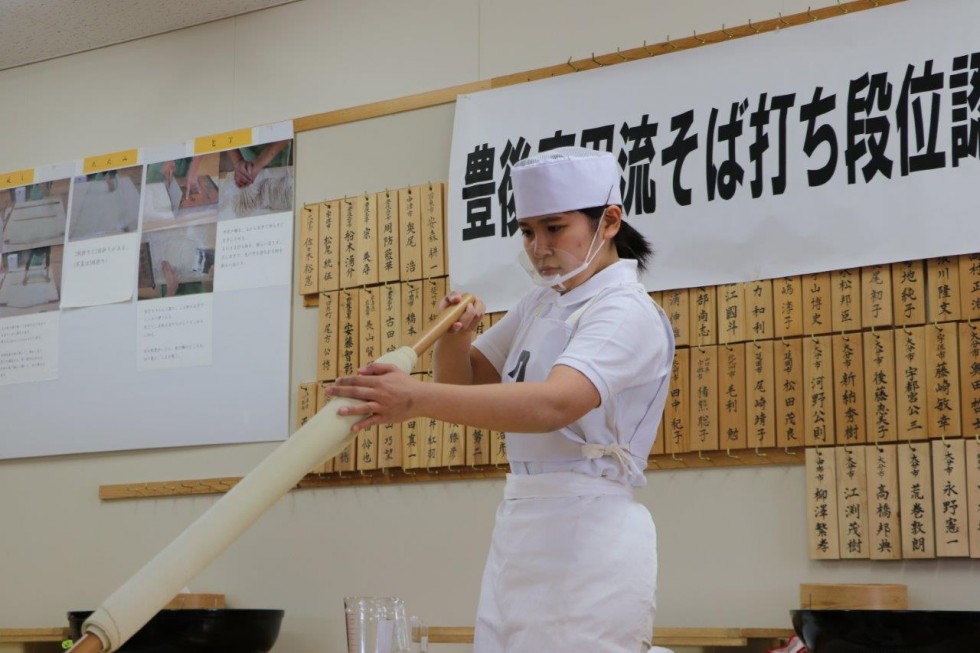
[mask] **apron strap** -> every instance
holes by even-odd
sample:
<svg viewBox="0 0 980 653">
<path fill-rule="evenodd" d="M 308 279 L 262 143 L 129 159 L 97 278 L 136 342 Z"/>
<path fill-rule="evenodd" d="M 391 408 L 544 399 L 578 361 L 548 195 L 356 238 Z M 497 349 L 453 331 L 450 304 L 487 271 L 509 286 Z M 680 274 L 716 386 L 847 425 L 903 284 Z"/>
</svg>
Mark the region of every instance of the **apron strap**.
<svg viewBox="0 0 980 653">
<path fill-rule="evenodd" d="M 643 475 L 627 448 L 617 443 L 604 445 L 591 443 L 588 443 L 581 446 L 582 453 L 585 458 L 589 460 L 595 460 L 605 457 L 611 457 L 618 463 L 622 472 L 628 479 L 632 480 Z"/>
</svg>

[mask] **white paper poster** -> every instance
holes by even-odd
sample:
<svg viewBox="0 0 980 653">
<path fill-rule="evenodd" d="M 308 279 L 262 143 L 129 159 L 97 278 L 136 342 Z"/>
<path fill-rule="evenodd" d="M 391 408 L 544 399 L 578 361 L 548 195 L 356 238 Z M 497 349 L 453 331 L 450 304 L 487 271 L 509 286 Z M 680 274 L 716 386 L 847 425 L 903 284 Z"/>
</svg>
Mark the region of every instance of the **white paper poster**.
<svg viewBox="0 0 980 653">
<path fill-rule="evenodd" d="M 137 260 L 140 240 L 137 233 L 126 234 L 71 242 L 65 247 L 65 264 L 63 278 L 63 295 L 61 301 L 62 307 L 82 307 L 129 301 L 133 296 L 136 285 Z"/>
<path fill-rule="evenodd" d="M 137 304 L 138 315 L 137 320 L 137 369 L 141 371 L 208 365 L 212 364 L 213 354 L 213 294 L 203 293 L 194 295 L 170 297 L 148 301 L 142 301 Z"/>
<path fill-rule="evenodd" d="M 291 280 L 292 238 L 292 213 L 278 213 L 262 216 L 218 222 L 216 262 L 215 260 L 215 291 L 225 291 L 283 285 L 288 285 Z"/>
<path fill-rule="evenodd" d="M 644 282 L 652 290 L 715 285 L 980 251 L 975 194 L 980 156 L 980 3 L 970 0 L 907 2 L 647 59 L 458 97 L 450 162 L 448 242 L 452 285 L 481 296 L 491 311 L 509 309 L 531 284 L 515 260 L 520 247 L 510 177 L 511 166 L 531 155 L 571 144 L 611 152 L 618 162 L 626 221 L 649 239 L 655 252 Z"/>
<path fill-rule="evenodd" d="M 58 331 L 60 314 L 55 312 L 12 317 L 0 320 L 0 385 L 4 385 L 49 380 L 58 378 L 58 360 L 59 344 Z"/>
</svg>

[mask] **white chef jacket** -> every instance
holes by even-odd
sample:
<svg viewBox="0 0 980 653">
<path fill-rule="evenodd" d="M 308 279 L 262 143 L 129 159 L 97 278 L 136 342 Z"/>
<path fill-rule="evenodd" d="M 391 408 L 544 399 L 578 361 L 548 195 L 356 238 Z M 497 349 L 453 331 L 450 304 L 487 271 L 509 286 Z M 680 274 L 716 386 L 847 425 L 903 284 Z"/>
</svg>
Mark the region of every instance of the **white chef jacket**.
<svg viewBox="0 0 980 653">
<path fill-rule="evenodd" d="M 546 287 L 528 293 L 505 317 L 473 342 L 500 374 L 502 382 L 545 381 L 553 365 L 568 365 L 585 375 L 600 393 L 601 405 L 566 427 L 548 434 L 507 433 L 507 452 L 513 474 L 528 474 L 571 471 L 642 487 L 646 481 L 642 471 L 655 439 L 667 394 L 674 351 L 673 334 L 664 311 L 651 300 L 638 280 L 637 261 L 625 258 L 601 270 L 579 286 L 563 294 Z M 599 446 L 618 445 L 629 455 L 620 461 L 598 449 L 591 458 L 583 453 L 582 445 L 588 443 Z"/>
</svg>

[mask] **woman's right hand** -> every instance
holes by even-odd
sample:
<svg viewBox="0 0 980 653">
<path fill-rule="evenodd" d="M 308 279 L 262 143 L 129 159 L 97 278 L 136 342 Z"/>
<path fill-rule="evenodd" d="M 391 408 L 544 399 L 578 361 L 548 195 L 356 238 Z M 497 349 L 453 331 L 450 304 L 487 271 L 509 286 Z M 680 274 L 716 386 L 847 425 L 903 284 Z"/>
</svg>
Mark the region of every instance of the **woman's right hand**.
<svg viewBox="0 0 980 653">
<path fill-rule="evenodd" d="M 468 304 L 464 312 L 457 321 L 452 324 L 447 333 L 450 334 L 470 334 L 474 332 L 484 316 L 486 311 L 485 305 L 478 297 L 474 297 L 473 301 Z M 452 291 L 440 301 L 439 308 L 440 312 L 458 304 L 462 301 L 462 294 L 457 291 Z"/>
</svg>

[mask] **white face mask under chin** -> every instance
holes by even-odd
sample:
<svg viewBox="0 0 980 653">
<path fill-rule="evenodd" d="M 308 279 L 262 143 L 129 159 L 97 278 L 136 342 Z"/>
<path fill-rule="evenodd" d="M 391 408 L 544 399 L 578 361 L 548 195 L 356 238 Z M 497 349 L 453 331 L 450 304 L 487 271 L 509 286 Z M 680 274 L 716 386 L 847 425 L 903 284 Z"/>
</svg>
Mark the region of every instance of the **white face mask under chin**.
<svg viewBox="0 0 980 653">
<path fill-rule="evenodd" d="M 519 254 L 519 261 L 535 285 L 552 288 L 562 293 L 566 290 L 565 283 L 588 268 L 591 263 L 601 250 L 605 239 L 598 240 L 599 246 L 595 247 L 601 229 L 597 227 L 588 251 L 584 261 L 572 254 L 563 250 L 554 250 L 546 257 L 560 263 L 559 270 L 569 270 L 565 272 L 541 273 L 524 247 Z"/>
</svg>

